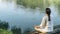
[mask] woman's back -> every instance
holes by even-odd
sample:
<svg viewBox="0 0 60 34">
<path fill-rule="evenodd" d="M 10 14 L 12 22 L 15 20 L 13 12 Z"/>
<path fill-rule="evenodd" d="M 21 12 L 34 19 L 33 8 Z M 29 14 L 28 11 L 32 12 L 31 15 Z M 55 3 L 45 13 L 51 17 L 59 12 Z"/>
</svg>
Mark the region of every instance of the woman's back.
<svg viewBox="0 0 60 34">
<path fill-rule="evenodd" d="M 46 15 L 43 17 L 45 21 L 45 26 L 46 24 L 45 28 L 47 31 L 48 32 L 53 31 L 53 24 L 52 20 L 50 21 L 48 21 L 48 16 Z"/>
</svg>

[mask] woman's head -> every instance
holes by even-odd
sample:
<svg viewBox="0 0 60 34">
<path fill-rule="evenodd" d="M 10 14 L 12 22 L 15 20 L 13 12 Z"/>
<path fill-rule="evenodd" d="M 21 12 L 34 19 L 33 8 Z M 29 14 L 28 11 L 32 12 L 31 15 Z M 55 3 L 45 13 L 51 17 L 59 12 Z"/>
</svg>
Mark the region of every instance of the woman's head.
<svg viewBox="0 0 60 34">
<path fill-rule="evenodd" d="M 48 20 L 51 21 L 50 17 L 51 11 L 51 9 L 50 8 L 46 8 L 46 13 L 48 16 Z"/>
</svg>

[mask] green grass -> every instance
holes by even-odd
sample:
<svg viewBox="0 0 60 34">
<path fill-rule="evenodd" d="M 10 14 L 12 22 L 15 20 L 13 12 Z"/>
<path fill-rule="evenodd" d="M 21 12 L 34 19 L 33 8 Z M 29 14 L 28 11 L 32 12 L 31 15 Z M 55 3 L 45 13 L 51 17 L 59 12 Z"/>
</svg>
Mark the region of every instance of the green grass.
<svg viewBox="0 0 60 34">
<path fill-rule="evenodd" d="M 11 31 L 0 29 L 0 34 L 13 34 Z"/>
</svg>

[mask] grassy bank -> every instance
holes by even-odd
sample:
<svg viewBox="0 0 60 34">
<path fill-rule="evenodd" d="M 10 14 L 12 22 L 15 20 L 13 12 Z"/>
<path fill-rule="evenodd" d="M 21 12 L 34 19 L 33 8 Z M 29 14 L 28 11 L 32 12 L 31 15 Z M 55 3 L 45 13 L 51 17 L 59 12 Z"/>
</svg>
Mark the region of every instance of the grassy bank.
<svg viewBox="0 0 60 34">
<path fill-rule="evenodd" d="M 1 29 L 0 30 L 0 34 L 14 34 L 12 32 L 7 30 Z"/>
</svg>

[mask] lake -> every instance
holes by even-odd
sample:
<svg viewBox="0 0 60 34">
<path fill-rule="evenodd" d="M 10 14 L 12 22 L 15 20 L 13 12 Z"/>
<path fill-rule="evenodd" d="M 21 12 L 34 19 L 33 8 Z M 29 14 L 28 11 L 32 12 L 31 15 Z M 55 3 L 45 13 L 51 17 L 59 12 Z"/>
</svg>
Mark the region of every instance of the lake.
<svg viewBox="0 0 60 34">
<path fill-rule="evenodd" d="M 43 17 L 45 14 L 45 9 L 41 10 L 41 8 L 37 7 L 36 9 L 26 8 L 24 6 L 16 4 L 16 2 L 14 1 L 4 1 L 0 0 L 0 20 L 5 21 L 7 21 L 9 23 L 10 27 L 12 26 L 23 27 L 21 28 L 33 27 L 35 25 L 40 25 L 41 22 Z M 59 21 L 60 23 L 60 10 L 59 12 L 60 8 L 59 7 L 60 5 L 57 5 L 56 3 L 56 5 L 53 3 L 49 5 L 49 9 L 50 7 L 52 12 L 51 15 L 53 18 L 54 25 L 56 25 L 60 24 Z"/>
</svg>

